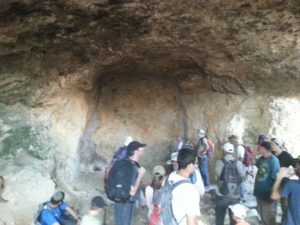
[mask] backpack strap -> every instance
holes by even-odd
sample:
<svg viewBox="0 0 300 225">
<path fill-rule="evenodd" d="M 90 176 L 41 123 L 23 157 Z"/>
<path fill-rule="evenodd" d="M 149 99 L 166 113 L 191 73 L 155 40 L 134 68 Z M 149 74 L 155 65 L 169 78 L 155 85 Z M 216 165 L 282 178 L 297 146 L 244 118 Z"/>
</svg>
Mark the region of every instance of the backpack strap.
<svg viewBox="0 0 300 225">
<path fill-rule="evenodd" d="M 184 183 L 191 183 L 189 180 L 183 179 L 181 180 L 180 180 L 176 182 L 173 184 L 172 185 L 172 193 L 174 189 L 180 185 Z M 177 224 L 180 224 L 182 221 L 186 216 L 185 214 L 177 223 L 177 221 L 173 213 L 173 208 L 172 211 L 173 217 Z"/>
</svg>

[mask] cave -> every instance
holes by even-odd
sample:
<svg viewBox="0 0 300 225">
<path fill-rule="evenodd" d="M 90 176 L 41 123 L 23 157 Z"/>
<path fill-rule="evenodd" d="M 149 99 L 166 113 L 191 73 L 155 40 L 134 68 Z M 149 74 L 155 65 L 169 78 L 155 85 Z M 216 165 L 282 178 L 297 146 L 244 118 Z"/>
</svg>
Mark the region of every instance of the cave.
<svg viewBox="0 0 300 225">
<path fill-rule="evenodd" d="M 230 134 L 236 134 L 247 144 L 255 147 L 257 136 L 261 133 L 284 139 L 289 152 L 295 157 L 299 155 L 300 133 L 300 91 L 300 3 L 295 0 L 243 0 L 239 1 L 203 0 L 186 1 L 180 0 L 124 0 L 115 5 L 106 0 L 1 0 L 0 5 L 0 173 L 8 183 L 3 196 L 10 201 L 6 204 L 0 204 L 0 225 L 11 223 L 18 225 L 29 224 L 38 204 L 48 199 L 55 190 L 64 190 L 75 208 L 86 204 L 93 193 L 103 193 L 102 179 L 105 168 L 110 161 L 116 149 L 122 145 L 127 135 L 148 145 L 141 163 L 150 173 L 154 165 L 163 164 L 168 160 L 176 137 L 180 136 L 196 145 L 198 129 L 204 129 L 216 146 L 217 155 L 221 155 L 221 146 Z M 212 174 L 214 164 L 209 166 Z"/>
</svg>

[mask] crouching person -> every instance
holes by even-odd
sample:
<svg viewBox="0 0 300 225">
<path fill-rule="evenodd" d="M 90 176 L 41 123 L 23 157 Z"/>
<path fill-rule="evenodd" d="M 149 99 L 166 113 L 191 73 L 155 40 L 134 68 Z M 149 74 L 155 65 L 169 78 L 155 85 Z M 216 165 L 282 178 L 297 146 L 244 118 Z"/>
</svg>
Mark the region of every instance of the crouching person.
<svg viewBox="0 0 300 225">
<path fill-rule="evenodd" d="M 103 209 L 106 205 L 106 204 L 101 196 L 97 196 L 92 199 L 90 211 L 84 216 L 83 216 L 82 220 L 81 225 L 102 225 L 103 223 L 104 217 L 104 213 Z"/>
<path fill-rule="evenodd" d="M 42 211 L 40 217 L 40 221 L 41 225 L 73 225 L 80 224 L 80 219 L 76 214 L 68 205 L 64 200 L 64 196 L 65 196 L 64 192 L 57 192 L 51 197 L 50 201 L 49 201 L 45 203 Z"/>
</svg>

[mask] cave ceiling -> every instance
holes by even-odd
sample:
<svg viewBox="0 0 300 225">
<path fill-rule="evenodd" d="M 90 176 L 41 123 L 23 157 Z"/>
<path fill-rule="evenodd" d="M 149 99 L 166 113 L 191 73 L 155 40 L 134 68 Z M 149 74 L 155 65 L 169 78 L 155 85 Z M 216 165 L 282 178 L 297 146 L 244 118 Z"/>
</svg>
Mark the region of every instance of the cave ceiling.
<svg viewBox="0 0 300 225">
<path fill-rule="evenodd" d="M 292 94 L 298 92 L 300 64 L 300 3 L 296 0 L 243 0 L 239 1 L 233 0 L 224 1 L 220 0 L 195 0 L 191 1 L 177 0 L 134 0 L 112 5 L 106 0 L 58 0 L 54 1 L 22 0 L 1 0 L 0 5 L 0 74 L 2 78 L 0 84 L 0 100 L 7 104 L 20 100 L 21 96 L 29 95 L 40 86 L 60 77 L 82 74 L 99 80 L 135 77 L 141 79 L 187 80 L 191 82 L 206 82 L 205 86 L 214 91 L 235 94 L 267 93 L 274 95 Z M 16 89 L 20 90 L 17 97 L 13 98 Z"/>
</svg>

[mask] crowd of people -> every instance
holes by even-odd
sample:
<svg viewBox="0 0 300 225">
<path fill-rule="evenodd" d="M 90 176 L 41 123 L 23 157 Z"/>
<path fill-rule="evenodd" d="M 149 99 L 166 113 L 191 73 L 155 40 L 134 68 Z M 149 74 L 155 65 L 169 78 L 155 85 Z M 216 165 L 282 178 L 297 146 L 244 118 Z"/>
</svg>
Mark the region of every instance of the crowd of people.
<svg viewBox="0 0 300 225">
<path fill-rule="evenodd" d="M 215 195 L 214 201 L 215 205 L 215 225 L 224 225 L 227 212 L 230 220 L 230 225 L 250 225 L 245 220 L 248 210 L 245 204 L 245 195 L 247 188 L 245 184 L 245 178 L 255 165 L 257 169 L 253 191 L 256 201 L 256 207 L 262 225 L 273 225 L 278 224 L 276 220 L 277 208 L 278 203 L 282 210 L 282 218 L 281 225 L 300 225 L 300 157 L 294 159 L 287 151 L 283 140 L 279 138 L 270 138 L 266 135 L 259 135 L 256 144 L 257 148 L 255 152 L 251 152 L 247 146 L 240 144 L 239 136 L 233 135 L 229 136 L 227 141 L 222 146 L 222 155 L 218 160 L 213 155 L 213 145 L 206 135 L 204 130 L 200 130 L 198 134 L 198 141 L 195 146 L 181 137 L 177 137 L 175 146 L 166 165 L 157 165 L 153 167 L 151 182 L 145 184 L 144 178 L 146 171 L 139 163 L 144 154 L 145 144 L 135 141 L 131 137 L 127 137 L 123 146 L 116 151 L 105 179 L 106 187 L 113 187 L 105 190 L 108 198 L 114 202 L 114 219 L 116 225 L 132 225 L 138 203 L 143 198 L 148 209 L 147 217 L 148 225 L 169 225 L 173 224 L 186 225 L 202 224 L 200 210 L 200 198 L 206 193 L 214 191 Z M 64 200 L 65 192 L 57 192 L 47 202 L 43 203 L 37 219 L 38 224 L 45 225 L 103 225 L 103 209 L 107 204 L 101 196 L 95 196 L 91 202 L 90 211 L 81 219 L 78 215 Z M 211 157 L 215 158 L 216 162 L 214 172 L 216 180 L 216 189 L 212 188 L 209 170 L 209 166 L 213 161 Z M 1 195 L 5 185 L 4 178 L 0 177 L 0 201 L 3 203 L 8 202 Z M 124 182 L 129 182 L 127 186 Z"/>
</svg>

